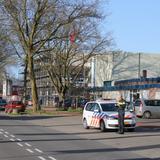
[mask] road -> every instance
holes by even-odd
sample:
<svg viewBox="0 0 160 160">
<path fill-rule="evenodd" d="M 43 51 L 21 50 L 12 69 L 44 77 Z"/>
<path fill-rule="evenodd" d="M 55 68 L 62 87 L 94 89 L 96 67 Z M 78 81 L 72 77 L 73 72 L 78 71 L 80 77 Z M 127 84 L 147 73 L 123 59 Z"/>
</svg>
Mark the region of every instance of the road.
<svg viewBox="0 0 160 160">
<path fill-rule="evenodd" d="M 127 132 L 123 135 L 117 134 L 114 130 L 105 132 L 103 133 L 96 129 L 91 129 L 87 130 L 83 129 L 81 122 L 81 116 L 25 116 L 14 116 L 0 115 L 0 160 L 67 160 L 160 160 L 160 119 L 142 120 L 138 120 L 137 127 L 135 132 Z"/>
</svg>

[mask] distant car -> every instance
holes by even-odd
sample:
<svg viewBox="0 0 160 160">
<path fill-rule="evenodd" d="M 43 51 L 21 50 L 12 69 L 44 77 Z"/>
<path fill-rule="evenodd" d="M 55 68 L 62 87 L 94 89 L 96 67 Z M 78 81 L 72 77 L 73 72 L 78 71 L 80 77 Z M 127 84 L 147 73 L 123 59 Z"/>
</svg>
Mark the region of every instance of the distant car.
<svg viewBox="0 0 160 160">
<path fill-rule="evenodd" d="M 23 101 L 9 101 L 9 103 L 7 104 L 5 108 L 5 112 L 9 113 L 8 112 L 10 113 L 14 110 L 12 109 L 17 109 L 18 112 L 24 112 L 26 107 L 22 102 Z"/>
<path fill-rule="evenodd" d="M 0 99 L 0 110 L 5 110 L 5 105 L 6 107 L 7 103 L 5 99 Z"/>
<path fill-rule="evenodd" d="M 91 101 L 87 103 L 86 104 L 83 111 L 83 120 L 82 118 L 83 123 L 83 127 L 86 129 L 91 128 L 89 127 L 100 128 L 102 132 L 103 131 L 105 131 L 107 129 L 118 129 L 118 109 L 117 104 L 115 100 L 100 100 L 98 101 Z M 124 125 L 127 130 L 134 131 L 136 124 L 136 117 L 134 113 L 135 112 L 130 112 L 127 108 L 125 112 Z"/>
<path fill-rule="evenodd" d="M 134 103 L 134 109 L 137 117 L 142 117 L 148 119 L 152 117 L 160 117 L 160 99 L 137 99 Z"/>
</svg>

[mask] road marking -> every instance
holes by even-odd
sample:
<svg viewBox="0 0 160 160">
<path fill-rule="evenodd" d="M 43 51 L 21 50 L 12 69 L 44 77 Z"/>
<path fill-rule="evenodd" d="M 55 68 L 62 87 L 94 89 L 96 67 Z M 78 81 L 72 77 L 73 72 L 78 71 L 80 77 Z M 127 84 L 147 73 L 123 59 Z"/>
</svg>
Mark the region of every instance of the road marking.
<svg viewBox="0 0 160 160">
<path fill-rule="evenodd" d="M 15 139 L 10 139 L 11 141 L 15 141 Z"/>
<path fill-rule="evenodd" d="M 4 134 L 4 137 L 8 137 L 9 136 Z"/>
<path fill-rule="evenodd" d="M 25 145 L 29 146 L 30 147 L 32 146 L 28 143 L 25 143 Z"/>
<path fill-rule="evenodd" d="M 47 160 L 43 157 L 39 156 L 37 157 L 42 160 Z"/>
<path fill-rule="evenodd" d="M 10 133 L 6 132 L 4 133 L 8 134 Z"/>
<path fill-rule="evenodd" d="M 17 138 L 18 141 L 23 141 L 21 139 Z"/>
<path fill-rule="evenodd" d="M 33 153 L 35 152 L 30 149 L 26 149 L 28 152 Z"/>
<path fill-rule="evenodd" d="M 13 135 L 9 135 L 14 138 L 16 136 Z"/>
<path fill-rule="evenodd" d="M 0 129 L 0 131 L 5 131 L 2 129 Z"/>
<path fill-rule="evenodd" d="M 50 158 L 52 160 L 57 160 L 53 157 L 49 156 L 47 157 Z"/>
<path fill-rule="evenodd" d="M 17 145 L 21 146 L 22 147 L 24 146 L 20 143 L 17 143 Z"/>
<path fill-rule="evenodd" d="M 43 151 L 42 151 L 37 148 L 35 148 L 36 151 L 40 153 L 43 153 Z"/>
<path fill-rule="evenodd" d="M 1 131 L 0 134 L 3 134 Z"/>
</svg>

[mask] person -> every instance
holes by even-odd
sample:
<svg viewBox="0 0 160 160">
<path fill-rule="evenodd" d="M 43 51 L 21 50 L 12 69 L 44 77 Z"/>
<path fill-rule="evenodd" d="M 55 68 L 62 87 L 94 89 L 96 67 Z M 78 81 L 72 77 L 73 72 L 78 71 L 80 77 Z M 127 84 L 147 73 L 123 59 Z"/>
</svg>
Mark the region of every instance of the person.
<svg viewBox="0 0 160 160">
<path fill-rule="evenodd" d="M 125 112 L 126 102 L 121 95 L 118 100 L 117 107 L 118 105 L 118 120 L 119 128 L 118 133 L 120 134 L 124 134 L 124 120 Z"/>
</svg>

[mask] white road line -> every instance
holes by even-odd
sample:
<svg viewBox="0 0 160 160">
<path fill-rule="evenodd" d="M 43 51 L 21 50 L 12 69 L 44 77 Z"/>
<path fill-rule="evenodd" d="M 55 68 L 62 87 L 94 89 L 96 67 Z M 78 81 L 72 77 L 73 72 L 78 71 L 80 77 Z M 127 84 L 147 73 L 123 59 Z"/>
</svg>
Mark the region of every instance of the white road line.
<svg viewBox="0 0 160 160">
<path fill-rule="evenodd" d="M 11 138 L 11 139 L 9 140 L 14 141 L 16 140 Z"/>
<path fill-rule="evenodd" d="M 3 134 L 1 131 L 0 134 Z"/>
<path fill-rule="evenodd" d="M 13 135 L 9 135 L 14 138 L 16 136 Z"/>
<path fill-rule="evenodd" d="M 16 144 L 20 146 L 23 147 L 23 144 L 19 143 Z"/>
<path fill-rule="evenodd" d="M 4 133 L 8 134 L 10 133 L 6 132 Z"/>
<path fill-rule="evenodd" d="M 33 153 L 35 152 L 30 149 L 26 149 L 28 152 Z"/>
<path fill-rule="evenodd" d="M 30 147 L 32 146 L 28 143 L 25 143 L 25 145 L 29 146 Z"/>
<path fill-rule="evenodd" d="M 36 151 L 40 153 L 43 153 L 43 151 L 42 151 L 37 148 L 35 148 Z"/>
<path fill-rule="evenodd" d="M 47 160 L 43 157 L 39 156 L 37 157 L 42 160 Z"/>
<path fill-rule="evenodd" d="M 17 138 L 18 141 L 23 141 L 21 139 Z"/>
<path fill-rule="evenodd" d="M 47 157 L 50 158 L 52 160 L 56 160 L 54 157 L 50 156 Z"/>
<path fill-rule="evenodd" d="M 8 137 L 9 136 L 4 134 L 4 137 Z"/>
<path fill-rule="evenodd" d="M 5 131 L 2 129 L 0 129 L 0 131 Z"/>
</svg>

